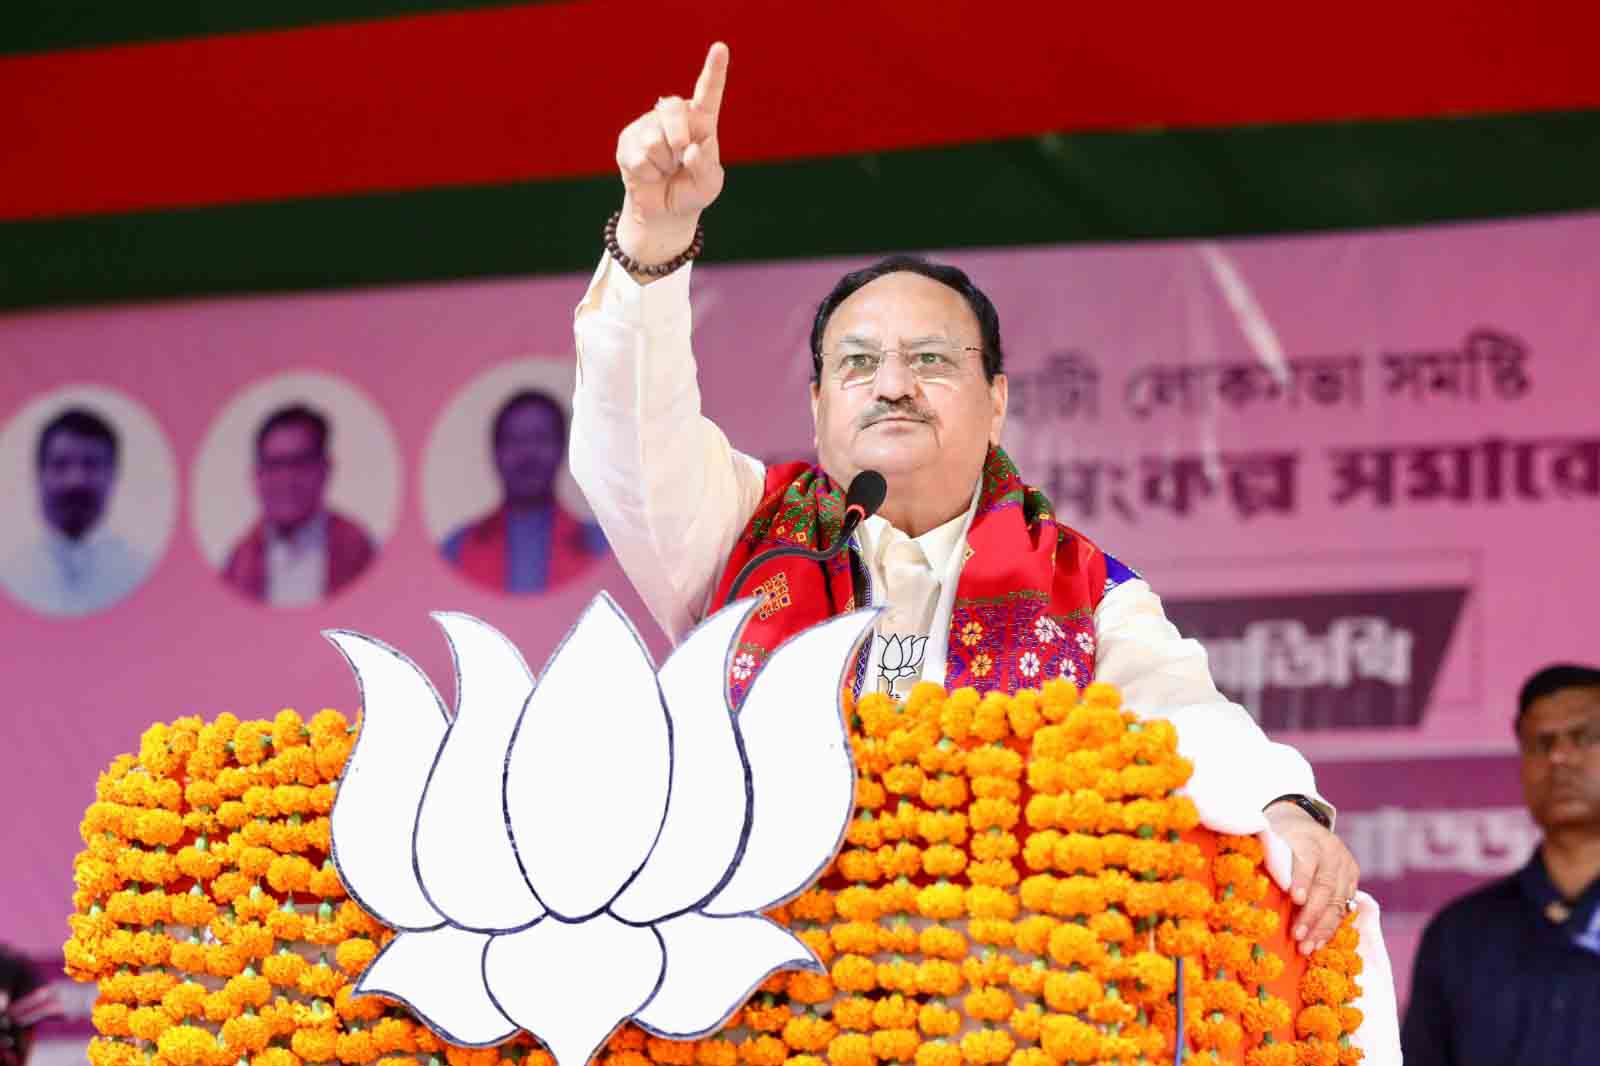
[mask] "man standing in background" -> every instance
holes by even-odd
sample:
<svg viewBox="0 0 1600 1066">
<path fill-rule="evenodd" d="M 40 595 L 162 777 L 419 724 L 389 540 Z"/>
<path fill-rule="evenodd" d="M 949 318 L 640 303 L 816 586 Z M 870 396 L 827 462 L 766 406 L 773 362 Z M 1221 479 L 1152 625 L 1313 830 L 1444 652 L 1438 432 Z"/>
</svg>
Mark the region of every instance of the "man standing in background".
<svg viewBox="0 0 1600 1066">
<path fill-rule="evenodd" d="M 329 454 L 330 427 L 324 415 L 302 404 L 276 410 L 263 422 L 255 437 L 255 479 L 262 515 L 229 554 L 222 578 L 247 597 L 276 606 L 305 606 L 338 593 L 370 565 L 376 553 L 370 536 L 355 522 L 326 508 L 324 496 L 332 466 Z"/>
<path fill-rule="evenodd" d="M 1521 752 L 1521 778 L 1526 806 L 1544 834 L 1541 844 L 1523 870 L 1449 904 L 1428 924 L 1418 952 L 1402 1039 L 1407 1066 L 1551 1066 L 1600 1062 L 1600 668 L 1559 664 L 1539 671 L 1522 686 L 1515 728 Z"/>
<path fill-rule="evenodd" d="M 150 561 L 124 539 L 102 526 L 119 475 L 119 443 L 117 435 L 105 418 L 85 408 L 71 408 L 50 419 L 38 437 L 35 463 L 38 497 L 46 528 L 45 538 L 11 557 L 0 571 L 0 579 L 15 597 L 32 607 L 51 614 L 78 615 L 101 611 L 126 597 L 146 577 Z"/>
</svg>

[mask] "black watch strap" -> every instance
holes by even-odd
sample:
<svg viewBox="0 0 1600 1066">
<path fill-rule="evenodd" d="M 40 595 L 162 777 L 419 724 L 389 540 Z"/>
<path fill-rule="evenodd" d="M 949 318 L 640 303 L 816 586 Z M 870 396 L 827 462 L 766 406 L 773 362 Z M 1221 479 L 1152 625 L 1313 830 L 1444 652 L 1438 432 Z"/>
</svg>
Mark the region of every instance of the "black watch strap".
<svg viewBox="0 0 1600 1066">
<path fill-rule="evenodd" d="M 1287 802 L 1299 807 L 1326 829 L 1332 830 L 1332 820 L 1328 813 L 1323 807 L 1304 795 L 1296 794 L 1287 794 L 1277 798 L 1268 804 L 1268 807 L 1280 802 Z"/>
</svg>

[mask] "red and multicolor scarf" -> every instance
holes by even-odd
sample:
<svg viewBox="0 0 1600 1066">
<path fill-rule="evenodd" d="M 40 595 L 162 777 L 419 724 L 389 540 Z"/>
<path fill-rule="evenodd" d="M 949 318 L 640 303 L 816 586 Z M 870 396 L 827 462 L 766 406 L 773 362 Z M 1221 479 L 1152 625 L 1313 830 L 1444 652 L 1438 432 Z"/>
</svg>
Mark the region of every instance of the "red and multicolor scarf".
<svg viewBox="0 0 1600 1066">
<path fill-rule="evenodd" d="M 1091 541 L 1056 520 L 1051 503 L 1041 492 L 1024 484 L 1004 450 L 992 446 L 985 462 L 976 511 L 966 539 L 966 552 L 950 622 L 945 687 L 1011 692 L 1063 676 L 1083 687 L 1092 680 L 1095 656 L 1093 614 L 1107 588 L 1107 559 Z M 854 546 L 825 563 L 789 556 L 762 565 L 746 582 L 739 595 L 766 594 L 747 626 L 732 663 L 730 682 L 735 706 L 740 705 L 755 671 L 782 641 L 815 624 L 856 607 L 856 571 L 862 568 Z M 763 498 L 735 546 L 719 584 L 716 605 L 724 602 L 734 576 L 754 556 L 773 547 L 796 546 L 812 549 L 832 545 L 842 528 L 844 490 L 815 465 L 792 463 L 768 468 Z M 859 693 L 867 661 L 863 655 L 855 685 Z"/>
</svg>

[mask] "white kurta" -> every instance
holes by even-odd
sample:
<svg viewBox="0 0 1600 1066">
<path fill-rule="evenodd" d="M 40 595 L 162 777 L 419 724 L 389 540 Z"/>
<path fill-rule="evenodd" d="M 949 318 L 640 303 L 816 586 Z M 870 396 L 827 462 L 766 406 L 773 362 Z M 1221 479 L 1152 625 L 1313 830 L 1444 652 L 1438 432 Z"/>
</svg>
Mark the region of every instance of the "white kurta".
<svg viewBox="0 0 1600 1066">
<path fill-rule="evenodd" d="M 575 316 L 578 363 L 569 462 L 621 564 L 655 618 L 675 641 L 705 614 L 735 541 L 759 503 L 764 483 L 763 463 L 732 448 L 722 430 L 702 414 L 691 340 L 690 266 L 644 287 L 604 258 Z M 1263 827 L 1262 807 L 1284 794 L 1316 795 L 1311 767 L 1295 749 L 1269 741 L 1245 709 L 1221 696 L 1211 679 L 1202 645 L 1181 637 L 1146 582 L 1132 579 L 1109 591 L 1095 613 L 1096 679 L 1118 686 L 1126 705 L 1147 717 L 1168 717 L 1178 726 L 1181 750 L 1198 765 L 1190 791 L 1208 827 L 1247 834 Z M 919 538 L 942 585 L 929 625 L 922 677 L 943 681 L 949 623 L 970 512 Z M 877 562 L 869 543 L 861 555 L 870 568 Z M 875 518 L 864 534 L 869 539 L 883 522 Z M 1220 769 L 1250 765 L 1248 776 Z M 878 572 L 872 585 L 885 586 Z"/>
<path fill-rule="evenodd" d="M 574 316 L 578 364 L 569 455 L 570 466 L 621 564 L 655 618 L 676 642 L 706 613 L 735 541 L 761 501 L 765 469 L 761 461 L 735 450 L 719 427 L 702 414 L 691 336 L 690 265 L 643 287 L 605 256 Z M 1224 698 L 1212 682 L 1203 646 L 1180 635 L 1147 582 L 1131 579 L 1108 591 L 1095 613 L 1095 679 L 1117 685 L 1125 704 L 1145 718 L 1167 718 L 1177 727 L 1179 751 L 1196 765 L 1187 789 L 1206 827 L 1225 833 L 1260 834 L 1269 842 L 1269 872 L 1287 890 L 1290 872 L 1286 846 L 1270 832 L 1262 809 L 1280 795 L 1301 794 L 1318 800 L 1311 765 L 1295 749 L 1269 740 L 1245 708 Z M 1392 981 L 1375 903 L 1363 892 L 1360 925 L 1367 992 L 1357 1004 L 1368 1014 L 1360 1040 L 1374 1066 L 1399 1062 L 1398 1025 Z M 921 677 L 943 682 L 951 613 L 971 516 L 969 512 L 918 538 L 941 585 L 931 617 Z M 886 523 L 874 518 L 860 532 L 863 563 L 878 570 L 871 542 Z M 884 588 L 883 574 L 873 572 L 873 589 Z"/>
</svg>

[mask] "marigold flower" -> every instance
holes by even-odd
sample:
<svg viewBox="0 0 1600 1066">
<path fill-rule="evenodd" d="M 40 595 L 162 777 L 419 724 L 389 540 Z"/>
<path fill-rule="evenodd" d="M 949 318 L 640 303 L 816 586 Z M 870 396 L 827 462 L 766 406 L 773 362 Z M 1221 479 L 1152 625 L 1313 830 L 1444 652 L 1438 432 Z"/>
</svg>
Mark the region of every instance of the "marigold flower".
<svg viewBox="0 0 1600 1066">
<path fill-rule="evenodd" d="M 878 975 L 877 963 L 863 956 L 840 956 L 834 963 L 834 967 L 829 973 L 838 989 L 847 992 L 868 992 L 877 987 Z"/>
<path fill-rule="evenodd" d="M 927 919 L 948 920 L 963 916 L 965 909 L 962 886 L 950 883 L 940 883 L 924 887 L 917 893 L 916 904 L 918 913 Z"/>
<path fill-rule="evenodd" d="M 645 1055 L 648 1060 L 668 1066 L 690 1066 L 695 1060 L 694 1045 L 687 1042 L 671 1041 L 656 1037 L 647 1037 L 645 1044 Z"/>
<path fill-rule="evenodd" d="M 793 1015 L 793 1011 L 785 1004 L 758 1006 L 753 1003 L 745 1008 L 744 1017 L 748 1027 L 759 1032 L 779 1032 L 785 1027 Z"/>
<path fill-rule="evenodd" d="M 751 1066 L 782 1066 L 788 1056 L 788 1047 L 780 1040 L 771 1036 L 760 1036 L 742 1040 L 738 1046 L 740 1061 Z"/>
<path fill-rule="evenodd" d="M 161 1055 L 174 1066 L 204 1066 L 216 1046 L 215 1038 L 207 1030 L 192 1026 L 174 1026 L 163 1030 L 157 1041 L 157 1047 Z"/>
<path fill-rule="evenodd" d="M 831 1040 L 827 1047 L 827 1060 L 834 1066 L 873 1066 L 876 1060 L 872 1048 L 870 1038 L 860 1033 L 842 1033 Z"/>
<path fill-rule="evenodd" d="M 1306 1066 L 1338 1066 L 1340 1059 L 1340 1047 L 1334 1043 L 1312 1039 L 1300 1042 L 1297 1046 L 1298 1062 Z"/>
<path fill-rule="evenodd" d="M 131 1012 L 127 1005 L 120 1003 L 97 1003 L 91 1010 L 91 1020 L 94 1027 L 99 1033 L 108 1036 L 132 1036 L 129 1021 Z"/>
<path fill-rule="evenodd" d="M 1120 808 L 1109 803 L 1104 796 L 1090 788 L 1074 790 L 1069 796 L 1062 797 L 1062 804 L 1057 808 L 1055 823 L 1060 828 L 1083 832 L 1098 832 L 1108 823 L 1110 813 L 1116 811 L 1120 822 Z"/>
<path fill-rule="evenodd" d="M 1047 829 L 1056 824 L 1059 800 L 1059 796 L 1035 793 L 1026 804 L 1026 820 L 1029 826 L 1036 830 Z"/>
<path fill-rule="evenodd" d="M 918 933 L 917 946 L 921 953 L 928 957 L 955 960 L 959 960 L 966 955 L 968 948 L 967 939 L 957 930 L 941 925 L 930 925 Z"/>
<path fill-rule="evenodd" d="M 795 918 L 805 921 L 824 923 L 832 921 L 835 911 L 835 903 L 833 895 L 825 890 L 813 888 L 803 893 L 789 903 L 791 913 Z M 869 900 L 874 898 L 869 890 L 865 894 Z M 864 920 L 873 920 L 876 916 L 876 912 Z M 862 917 L 858 915 L 846 915 L 847 918 Z M 849 895 L 851 890 L 846 890 L 845 895 Z"/>
<path fill-rule="evenodd" d="M 298 989 L 305 995 L 329 999 L 333 998 L 343 985 L 344 978 L 325 963 L 320 963 L 306 969 L 300 976 L 297 982 Z"/>
<path fill-rule="evenodd" d="M 869 809 L 859 814 L 849 823 L 846 833 L 846 843 L 858 847 L 876 849 L 884 843 L 884 836 L 881 824 L 872 814 Z M 858 806 L 860 798 L 860 782 L 858 782 L 857 796 Z"/>
<path fill-rule="evenodd" d="M 1312 1037 L 1326 1041 L 1334 1041 L 1342 1034 L 1342 1027 L 1338 1013 L 1332 1008 L 1324 1004 L 1315 1004 L 1302 1010 L 1296 1018 L 1296 1032 L 1303 1037 Z"/>
<path fill-rule="evenodd" d="M 1297 1066 L 1299 1059 L 1294 1045 L 1289 1043 L 1276 1043 L 1259 1046 L 1247 1052 L 1245 1060 L 1246 1066 Z"/>
<path fill-rule="evenodd" d="M 372 940 L 361 937 L 353 937 L 340 943 L 336 951 L 336 960 L 339 967 L 348 975 L 355 976 L 365 969 L 376 955 L 378 950 Z"/>
<path fill-rule="evenodd" d="M 883 775 L 883 786 L 888 792 L 899 795 L 911 795 L 920 792 L 926 782 L 926 778 L 922 770 L 916 766 L 898 765 Z"/>
<path fill-rule="evenodd" d="M 863 996 L 851 996 L 839 999 L 834 1005 L 832 1015 L 836 1024 L 845 1029 L 859 1031 L 873 1029 L 873 1016 L 874 1000 Z"/>
<path fill-rule="evenodd" d="M 922 850 L 907 841 L 894 844 L 885 844 L 874 854 L 883 878 L 913 877 L 922 870 Z"/>
<path fill-rule="evenodd" d="M 886 694 L 877 692 L 865 694 L 856 706 L 856 714 L 860 721 L 860 729 L 865 736 L 880 739 L 888 736 L 900 723 L 900 711 Z"/>
<path fill-rule="evenodd" d="M 87 1059 L 91 1066 L 140 1066 L 144 1061 L 144 1054 L 132 1045 L 96 1036 L 90 1040 L 87 1050 Z"/>
<path fill-rule="evenodd" d="M 950 774 L 944 774 L 938 777 L 926 780 L 920 789 L 919 798 L 928 807 L 953 809 L 961 807 L 967 803 L 969 795 L 968 783 L 964 778 Z"/>
<path fill-rule="evenodd" d="M 225 1046 L 235 1055 L 258 1052 L 264 1049 L 271 1038 L 270 1028 L 258 1017 L 246 1014 L 231 1018 L 223 1023 L 220 1035 Z"/>
<path fill-rule="evenodd" d="M 875 896 L 875 903 L 879 914 L 909 914 L 915 910 L 917 896 L 919 889 L 908 880 L 902 880 L 879 886 Z"/>
<path fill-rule="evenodd" d="M 790 1019 L 783 1029 L 783 1042 L 793 1049 L 808 1052 L 819 1052 L 826 1048 L 837 1034 L 837 1027 L 830 1021 L 809 1015 L 799 1015 Z"/>
<path fill-rule="evenodd" d="M 963 983 L 963 978 L 959 967 L 947 960 L 937 959 L 929 959 L 915 966 L 915 989 L 927 995 L 938 996 L 952 996 L 959 992 Z"/>
<path fill-rule="evenodd" d="M 277 892 L 307 892 L 316 869 L 307 859 L 298 855 L 275 856 L 266 871 L 267 883 Z"/>
<path fill-rule="evenodd" d="M 1129 965 L 1131 975 L 1146 991 L 1163 998 L 1170 993 L 1175 986 L 1176 970 L 1174 961 L 1150 951 L 1141 951 L 1134 956 Z"/>
<path fill-rule="evenodd" d="M 338 1043 L 338 1032 L 332 1029 L 320 1028 L 300 1028 L 292 1035 L 290 1045 L 295 1054 L 308 1064 L 329 1061 L 337 1055 Z"/>
<path fill-rule="evenodd" d="M 133 1036 L 146 1041 L 156 1041 L 172 1026 L 170 1018 L 162 1009 L 150 1007 L 141 1007 L 129 1012 L 127 1019 L 128 1030 Z"/>
<path fill-rule="evenodd" d="M 879 864 L 873 852 L 860 849 L 850 849 L 840 854 L 836 861 L 836 868 L 839 874 L 848 880 L 856 882 L 870 882 L 878 880 L 880 876 Z"/>
<path fill-rule="evenodd" d="M 961 873 L 967 866 L 968 858 L 966 852 L 950 844 L 938 844 L 923 850 L 921 857 L 922 870 L 932 877 L 941 878 L 953 877 Z"/>
<path fill-rule="evenodd" d="M 336 1039 L 337 1056 L 343 1063 L 358 1064 L 369 1062 L 376 1058 L 378 1053 L 370 1034 L 364 1031 L 347 1031 L 338 1035 Z M 446 1048 L 448 1060 L 455 1066 L 487 1066 L 487 1064 L 458 1062 L 457 1053 L 468 1049 L 458 1049 L 452 1045 Z"/>
<path fill-rule="evenodd" d="M 173 1023 L 180 1023 L 191 1017 L 202 1017 L 205 999 L 208 993 L 206 987 L 196 982 L 191 981 L 178 984 L 164 993 L 160 1001 L 162 1008 Z M 96 1021 L 96 1028 L 103 1032 L 108 1031 Z"/>
<path fill-rule="evenodd" d="M 1101 1039 L 1098 1029 L 1070 1015 L 1051 1015 L 1043 1021 L 1040 1043 L 1043 1049 L 1050 1057 L 1058 1062 L 1090 1062 L 1100 1058 Z"/>
<path fill-rule="evenodd" d="M 1013 1012 L 1015 1005 L 1010 994 L 1000 987 L 990 986 L 969 992 L 963 1001 L 963 1007 L 967 1014 L 980 1020 L 995 1022 L 1005 1021 Z"/>
<path fill-rule="evenodd" d="M 917 1050 L 914 1061 L 915 1066 L 960 1066 L 962 1059 L 959 1047 L 940 1040 L 922 1044 Z"/>
<path fill-rule="evenodd" d="M 1251 998 L 1240 1013 L 1241 1024 L 1246 1032 L 1256 1039 L 1266 1033 L 1283 1030 L 1290 1024 L 1292 1017 L 1288 1005 L 1281 999 L 1269 995 L 1265 999 Z"/>
<path fill-rule="evenodd" d="M 908 1028 L 896 1028 L 894 1029 L 880 1029 L 869 1033 L 872 1052 L 879 1059 L 895 1062 L 907 1062 L 912 1060 L 921 1042 L 916 1030 Z"/>
<path fill-rule="evenodd" d="M 350 738 L 343 737 L 330 740 L 324 744 L 314 744 L 313 750 L 317 772 L 326 780 L 335 780 L 348 760 L 353 744 Z"/>
<path fill-rule="evenodd" d="M 961 1015 L 956 1011 L 941 1003 L 930 1002 L 922 1005 L 918 1010 L 917 1025 L 923 1034 L 934 1038 L 954 1035 L 960 1030 L 962 1022 Z"/>
<path fill-rule="evenodd" d="M 736 1066 L 738 1059 L 738 1048 L 733 1042 L 724 1038 L 714 1038 L 698 1041 L 695 1045 L 695 1061 L 701 1066 Z"/>
<path fill-rule="evenodd" d="M 1010 861 L 1020 853 L 1021 847 L 1016 836 L 1010 833 L 993 829 L 972 838 L 970 850 L 973 858 L 981 862 Z"/>
<path fill-rule="evenodd" d="M 1349 984 L 1346 978 L 1339 972 L 1330 968 L 1312 966 L 1307 970 L 1300 980 L 1299 990 L 1305 1004 L 1321 1003 L 1337 1007 L 1349 998 Z"/>
</svg>

